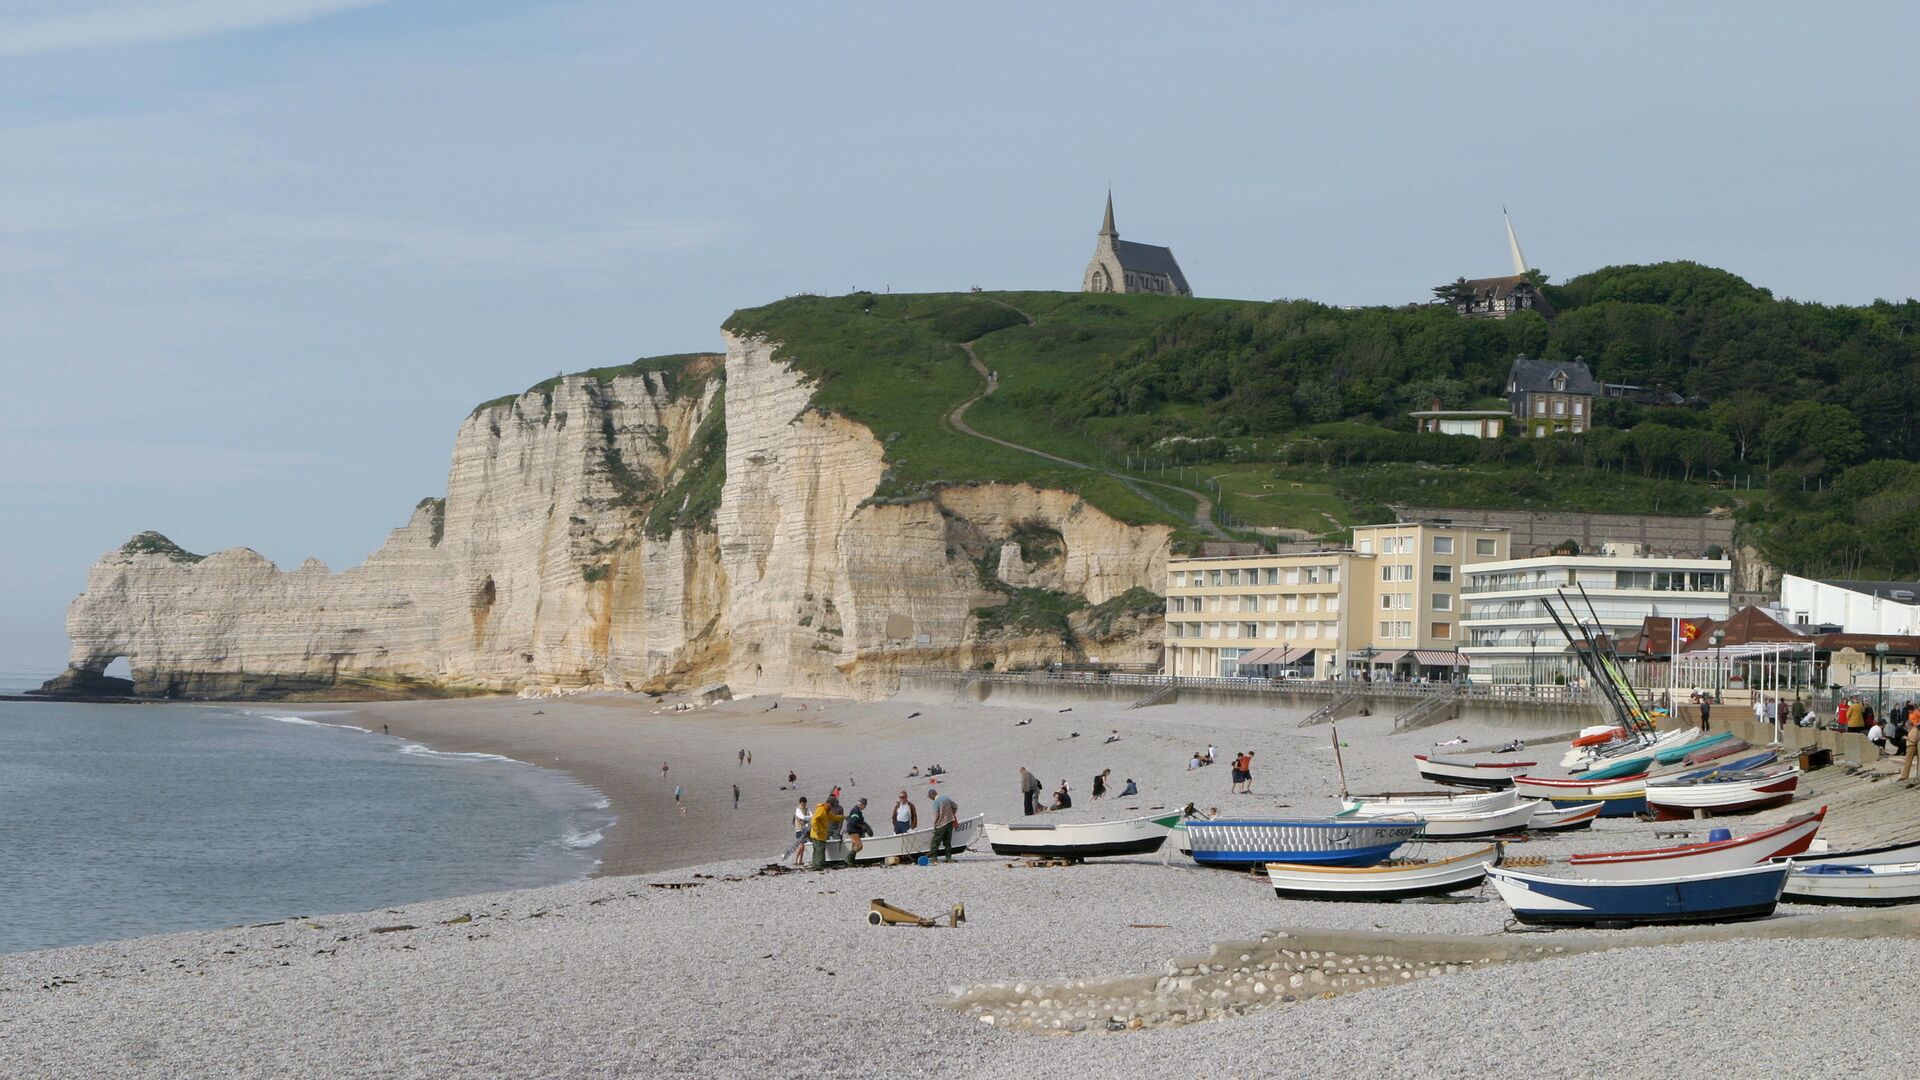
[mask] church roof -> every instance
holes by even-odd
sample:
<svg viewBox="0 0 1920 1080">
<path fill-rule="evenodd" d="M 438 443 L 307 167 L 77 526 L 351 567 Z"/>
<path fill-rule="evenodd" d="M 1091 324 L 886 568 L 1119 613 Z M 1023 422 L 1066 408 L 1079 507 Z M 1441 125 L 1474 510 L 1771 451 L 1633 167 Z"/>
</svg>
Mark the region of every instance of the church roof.
<svg viewBox="0 0 1920 1080">
<path fill-rule="evenodd" d="M 1603 391 L 1582 360 L 1562 361 L 1535 359 L 1520 356 L 1513 361 L 1508 380 L 1509 393 L 1537 392 L 1541 393 L 1558 392 L 1599 396 Z M 1567 380 L 1564 390 L 1555 392 L 1551 381 L 1557 373 L 1565 373 Z"/>
<path fill-rule="evenodd" d="M 1171 279 L 1177 291 L 1186 292 L 1190 289 L 1170 248 L 1121 240 L 1115 241 L 1115 250 L 1124 270 L 1140 273 L 1163 275 Z"/>
<path fill-rule="evenodd" d="M 1544 315 L 1553 315 L 1553 309 L 1539 289 L 1524 275 L 1509 275 L 1498 277 L 1465 280 L 1465 284 L 1476 301 L 1493 302 L 1504 300 L 1517 290 L 1531 291 L 1535 296 L 1534 307 Z"/>
</svg>

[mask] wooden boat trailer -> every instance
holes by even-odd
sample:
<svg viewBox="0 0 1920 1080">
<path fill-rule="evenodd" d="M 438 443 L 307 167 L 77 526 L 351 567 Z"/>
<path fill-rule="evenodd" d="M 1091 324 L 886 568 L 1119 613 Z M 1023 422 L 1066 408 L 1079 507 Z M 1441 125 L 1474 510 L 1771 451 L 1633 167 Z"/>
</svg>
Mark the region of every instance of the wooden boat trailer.
<svg viewBox="0 0 1920 1080">
<path fill-rule="evenodd" d="M 911 925 L 930 928 L 940 925 L 937 919 L 925 918 L 890 904 L 882 898 L 871 900 L 867 920 L 870 925 Z M 955 904 L 948 917 L 948 927 L 955 927 L 966 920 L 964 904 Z"/>
</svg>

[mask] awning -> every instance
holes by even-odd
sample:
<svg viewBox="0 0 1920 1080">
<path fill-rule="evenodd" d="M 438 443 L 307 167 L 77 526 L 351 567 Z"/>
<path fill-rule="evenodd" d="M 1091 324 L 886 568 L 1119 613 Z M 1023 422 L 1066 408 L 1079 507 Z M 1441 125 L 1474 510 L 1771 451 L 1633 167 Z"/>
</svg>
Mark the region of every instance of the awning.
<svg viewBox="0 0 1920 1080">
<path fill-rule="evenodd" d="M 1408 650 L 1385 650 L 1377 653 L 1370 658 L 1362 656 L 1361 659 L 1373 665 L 1396 663 L 1408 655 Z"/>
<path fill-rule="evenodd" d="M 1252 650 L 1241 655 L 1236 662 L 1239 666 L 1251 666 L 1274 665 L 1284 666 L 1298 664 L 1313 656 L 1315 650 L 1311 648 L 1295 647 L 1267 648 Z"/>
<path fill-rule="evenodd" d="M 1469 659 L 1452 650 L 1413 650 L 1411 654 L 1417 665 L 1429 667 L 1469 667 Z"/>
</svg>

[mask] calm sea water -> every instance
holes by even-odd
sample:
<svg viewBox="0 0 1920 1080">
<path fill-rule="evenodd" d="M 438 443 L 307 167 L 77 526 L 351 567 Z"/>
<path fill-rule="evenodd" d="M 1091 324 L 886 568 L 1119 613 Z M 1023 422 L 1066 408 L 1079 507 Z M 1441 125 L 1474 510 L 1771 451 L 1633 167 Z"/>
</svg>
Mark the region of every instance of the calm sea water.
<svg viewBox="0 0 1920 1080">
<path fill-rule="evenodd" d="M 395 905 L 413 900 L 574 880 L 592 872 L 600 830 L 612 821 L 600 794 L 562 774 L 494 756 L 438 753 L 407 741 L 345 727 L 353 717 L 319 707 L 114 706 L 0 702 L 0 953 L 173 931 Z"/>
</svg>

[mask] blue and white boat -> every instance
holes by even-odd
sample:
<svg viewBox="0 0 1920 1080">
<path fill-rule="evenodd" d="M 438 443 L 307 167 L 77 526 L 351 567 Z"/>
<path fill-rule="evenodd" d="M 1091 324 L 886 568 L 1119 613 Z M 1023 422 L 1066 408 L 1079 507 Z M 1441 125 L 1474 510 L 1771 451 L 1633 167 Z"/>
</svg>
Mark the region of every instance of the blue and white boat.
<svg viewBox="0 0 1920 1080">
<path fill-rule="evenodd" d="M 1721 746 L 1734 740 L 1735 736 L 1730 730 L 1697 738 L 1675 745 L 1657 748 L 1652 754 L 1657 764 L 1666 765 L 1677 763 L 1690 755 L 1715 747 Z"/>
<path fill-rule="evenodd" d="M 1544 876 L 1497 867 L 1488 868 L 1488 878 L 1519 921 L 1526 923 L 1612 927 L 1668 923 L 1723 922 L 1759 918 L 1773 914 L 1785 887 L 1789 869 L 1787 864 L 1766 864 L 1723 871 L 1638 880 L 1604 880 Z"/>
<path fill-rule="evenodd" d="M 1680 774 L 1649 777 L 1649 785 L 1658 785 L 1672 782 L 1696 780 L 1716 774 L 1732 774 L 1755 770 L 1774 763 L 1778 755 L 1778 749 L 1769 748 L 1760 752 L 1723 763 L 1718 762 Z"/>
<path fill-rule="evenodd" d="M 1270 862 L 1359 867 L 1377 865 L 1418 834 L 1426 822 L 1417 816 L 1352 820 L 1330 818 L 1293 820 L 1188 819 L 1184 824 L 1186 849 L 1197 863 L 1209 866 L 1241 867 L 1260 866 Z"/>
<path fill-rule="evenodd" d="M 1597 781 L 1632 776 L 1645 773 L 1653 762 L 1653 755 L 1641 754 L 1629 757 L 1616 759 L 1592 767 L 1580 773 L 1580 779 L 1588 781 Z"/>
</svg>

